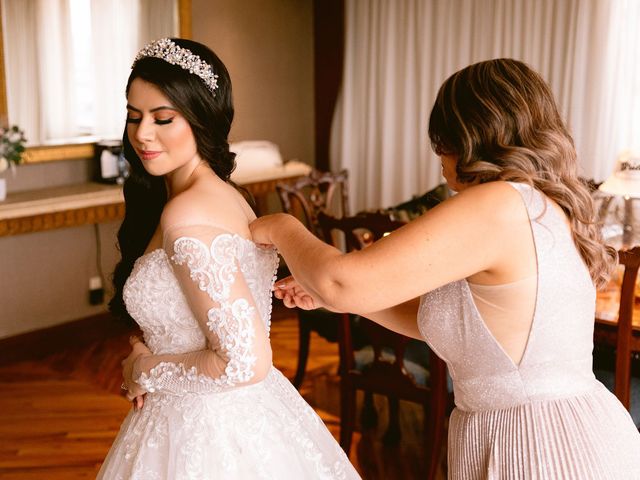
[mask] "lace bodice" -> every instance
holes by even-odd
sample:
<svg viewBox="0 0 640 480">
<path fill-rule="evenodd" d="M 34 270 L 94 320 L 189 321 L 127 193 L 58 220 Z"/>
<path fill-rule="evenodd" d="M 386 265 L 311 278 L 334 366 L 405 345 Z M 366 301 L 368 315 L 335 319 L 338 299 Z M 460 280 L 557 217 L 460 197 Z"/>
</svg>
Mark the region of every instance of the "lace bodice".
<svg viewBox="0 0 640 480">
<path fill-rule="evenodd" d="M 259 248 L 250 240 L 214 227 L 191 226 L 175 229 L 165 236 L 165 248 L 152 251 L 138 259 L 124 288 L 123 295 L 128 312 L 142 328 L 145 342 L 154 355 L 144 360 L 138 367 L 138 382 L 148 391 L 162 390 L 173 393 L 218 391 L 252 380 L 257 365 L 266 362 L 270 365 L 270 352 L 268 342 L 271 308 L 271 293 L 278 261 L 276 251 Z"/>
<path fill-rule="evenodd" d="M 272 365 L 269 338 L 271 295 L 278 259 L 275 250 L 258 248 L 254 243 L 235 234 L 209 226 L 189 226 L 164 230 L 164 248 L 154 250 L 138 259 L 125 286 L 123 294 L 127 309 L 143 330 L 146 343 L 153 354 L 135 361 L 133 379 L 147 391 L 142 409 L 130 411 L 97 477 L 101 480 L 125 479 L 136 480 L 270 479 L 356 480 L 360 478 L 343 451 L 318 416 L 286 378 Z"/>
</svg>

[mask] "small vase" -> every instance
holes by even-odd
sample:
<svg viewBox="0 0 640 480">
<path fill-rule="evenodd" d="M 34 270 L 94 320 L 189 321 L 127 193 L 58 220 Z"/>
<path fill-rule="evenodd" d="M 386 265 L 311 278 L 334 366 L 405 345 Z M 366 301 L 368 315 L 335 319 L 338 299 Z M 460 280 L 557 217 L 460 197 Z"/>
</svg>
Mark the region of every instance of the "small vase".
<svg viewBox="0 0 640 480">
<path fill-rule="evenodd" d="M 0 202 L 5 200 L 6 198 L 6 179 L 2 178 L 0 178 Z"/>
</svg>

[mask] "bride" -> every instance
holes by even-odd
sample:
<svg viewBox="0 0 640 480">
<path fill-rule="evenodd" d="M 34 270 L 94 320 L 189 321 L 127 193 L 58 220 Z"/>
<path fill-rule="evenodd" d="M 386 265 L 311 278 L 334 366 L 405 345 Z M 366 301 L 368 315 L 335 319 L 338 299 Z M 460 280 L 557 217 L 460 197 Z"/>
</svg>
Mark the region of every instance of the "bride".
<svg viewBox="0 0 640 480">
<path fill-rule="evenodd" d="M 134 404 L 99 472 L 98 479 L 254 479 L 349 479 L 360 478 L 321 420 L 273 364 L 269 336 L 272 285 L 278 261 L 276 251 L 259 248 L 252 242 L 248 225 L 256 216 L 229 179 L 235 163 L 227 139 L 233 116 L 230 76 L 220 59 L 204 45 L 183 39 L 161 39 L 146 46 L 137 54 L 127 86 L 127 124 L 123 139 L 125 155 L 131 166 L 131 174 L 124 186 L 126 215 L 118 235 L 122 259 L 114 272 L 115 295 L 110 305 L 114 313 L 134 319 L 144 332 L 144 342 L 132 338 L 132 352 L 124 361 L 124 388 Z"/>
</svg>

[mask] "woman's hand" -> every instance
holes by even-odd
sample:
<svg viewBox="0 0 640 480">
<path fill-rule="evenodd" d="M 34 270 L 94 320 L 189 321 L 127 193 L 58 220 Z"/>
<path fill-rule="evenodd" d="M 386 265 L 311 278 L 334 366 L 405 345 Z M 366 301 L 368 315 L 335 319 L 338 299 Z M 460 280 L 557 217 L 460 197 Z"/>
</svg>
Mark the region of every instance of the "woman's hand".
<svg viewBox="0 0 640 480">
<path fill-rule="evenodd" d="M 319 308 L 319 306 L 312 296 L 307 293 L 297 282 L 291 275 L 277 282 L 274 286 L 274 296 L 279 299 L 283 300 L 284 305 L 289 308 L 293 308 L 297 307 L 306 310 L 310 310 Z"/>
<path fill-rule="evenodd" d="M 251 233 L 253 242 L 262 245 L 273 245 L 272 234 L 275 230 L 286 222 L 294 218 L 290 215 L 282 213 L 262 216 L 253 221 L 249 226 Z"/>
<path fill-rule="evenodd" d="M 133 374 L 136 361 L 137 361 L 143 356 L 151 355 L 152 353 L 146 346 L 138 336 L 132 336 L 129 340 L 132 347 L 132 350 L 128 357 L 122 361 L 123 373 L 123 387 L 127 392 L 126 397 L 134 403 L 134 408 L 138 409 L 142 408 L 144 401 L 144 396 L 147 392 L 133 380 Z"/>
</svg>

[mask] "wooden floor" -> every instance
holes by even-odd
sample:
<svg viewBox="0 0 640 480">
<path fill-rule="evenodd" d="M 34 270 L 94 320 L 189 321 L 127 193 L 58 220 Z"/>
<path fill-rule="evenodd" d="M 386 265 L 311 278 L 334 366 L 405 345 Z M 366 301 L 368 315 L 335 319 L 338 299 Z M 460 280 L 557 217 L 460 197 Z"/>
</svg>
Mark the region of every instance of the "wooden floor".
<svg viewBox="0 0 640 480">
<path fill-rule="evenodd" d="M 0 367 L 0 480 L 65 480 L 94 478 L 130 406 L 118 389 L 121 382 L 120 361 L 127 353 L 129 331 L 114 329 L 116 333 L 100 340 L 66 349 L 37 361 L 23 361 Z M 402 442 L 398 448 L 384 447 L 381 440 L 386 424 L 386 406 L 382 398 L 376 398 L 379 417 L 378 428 L 355 434 L 350 458 L 364 479 L 405 480 L 425 478 L 422 450 L 422 411 L 416 404 L 401 403 Z M 339 432 L 339 395 L 337 371 L 337 346 L 313 335 L 310 360 L 301 394 L 315 408 L 337 439 Z M 272 343 L 275 365 L 290 378 L 294 376 L 297 351 L 297 322 L 289 310 L 275 308 L 272 326 Z"/>
</svg>

